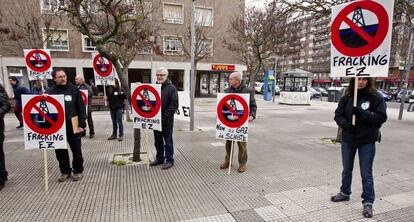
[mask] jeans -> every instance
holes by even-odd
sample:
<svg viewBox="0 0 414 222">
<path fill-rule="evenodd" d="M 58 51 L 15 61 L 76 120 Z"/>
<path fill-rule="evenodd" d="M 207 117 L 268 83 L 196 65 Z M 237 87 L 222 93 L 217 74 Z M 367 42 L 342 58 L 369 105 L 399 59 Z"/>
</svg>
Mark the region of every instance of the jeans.
<svg viewBox="0 0 414 222">
<path fill-rule="evenodd" d="M 68 142 L 73 155 L 73 159 L 72 164 L 74 173 L 82 173 L 84 169 L 83 166 L 83 162 L 84 162 L 81 150 L 81 139 L 80 134 L 74 134 L 73 131 L 72 126 L 66 128 L 67 132 L 67 140 Z M 68 174 L 70 175 L 72 171 L 71 169 L 68 150 L 66 149 L 56 149 L 55 151 L 57 159 L 59 163 L 60 172 L 63 174 Z"/>
<path fill-rule="evenodd" d="M 8 174 L 5 167 L 5 157 L 3 148 L 4 136 L 4 119 L 2 118 L 0 118 L 0 185 L 4 185 L 4 184 L 7 179 Z"/>
<path fill-rule="evenodd" d="M 122 116 L 123 114 L 122 109 L 118 109 L 114 110 L 110 110 L 110 111 L 112 122 L 113 127 L 112 136 L 117 136 L 117 129 L 119 129 L 119 135 L 120 137 L 124 135 L 123 128 Z"/>
<path fill-rule="evenodd" d="M 341 192 L 347 195 L 351 195 L 352 173 L 354 164 L 354 160 L 357 150 L 358 152 L 359 160 L 361 176 L 362 178 L 363 192 L 361 196 L 363 199 L 362 203 L 373 203 L 375 199 L 374 183 L 372 169 L 376 150 L 375 143 L 363 144 L 355 144 L 343 141 L 342 142 L 342 160 L 343 166 L 342 177 L 342 181 Z"/>
<path fill-rule="evenodd" d="M 173 154 L 174 154 L 173 141 L 173 131 L 172 127 L 167 129 L 163 129 L 163 131 L 162 132 L 158 131 L 154 131 L 153 130 L 154 134 L 155 145 L 157 153 L 156 155 L 156 159 L 162 162 L 164 161 L 164 159 L 169 163 L 174 163 Z"/>
<path fill-rule="evenodd" d="M 245 142 L 237 142 L 239 149 L 238 158 L 239 164 L 241 165 L 245 165 L 247 162 L 248 157 L 247 152 L 247 143 Z M 226 143 L 226 151 L 225 162 L 228 163 L 229 163 L 231 156 L 230 158 L 231 146 L 232 142 L 234 143 L 237 143 L 234 141 L 235 142 L 231 141 L 227 140 Z M 233 150 L 235 150 L 235 144 L 234 145 Z"/>
</svg>

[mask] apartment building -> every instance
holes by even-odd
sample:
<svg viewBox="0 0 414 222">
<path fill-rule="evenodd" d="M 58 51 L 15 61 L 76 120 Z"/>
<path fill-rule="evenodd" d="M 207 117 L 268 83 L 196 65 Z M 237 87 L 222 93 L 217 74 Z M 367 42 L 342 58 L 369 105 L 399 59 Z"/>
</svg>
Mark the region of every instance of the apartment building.
<svg viewBox="0 0 414 222">
<path fill-rule="evenodd" d="M 131 64 L 128 70 L 129 82 L 155 83 L 155 72 L 158 67 L 165 67 L 169 69 L 169 76 L 173 83 L 181 91 L 187 91 L 190 87 L 190 59 L 185 56 L 182 43 L 190 45 L 187 39 L 191 22 L 191 0 L 160 0 L 156 1 L 149 1 L 155 9 L 151 17 L 159 28 L 153 38 L 155 46 L 144 48 Z M 223 45 L 223 40 L 228 34 L 228 26 L 232 18 L 244 13 L 245 0 L 195 0 L 196 24 L 204 30 L 210 37 L 201 44 L 207 45 L 209 56 L 200 60 L 197 64 L 196 91 L 196 96 L 213 96 L 227 87 L 227 79 L 230 72 L 237 71 L 247 71 L 246 65 L 242 64 L 238 53 L 230 51 Z M 43 47 L 51 50 L 53 68 L 62 68 L 66 70 L 69 80 L 73 82 L 76 74 L 82 74 L 87 83 L 94 84 L 94 77 L 91 54 L 98 51 L 88 37 L 83 35 L 72 26 L 63 13 L 59 19 L 58 26 L 52 28 L 50 36 L 50 43 Z M 16 46 L 13 50 L 1 44 L 0 49 L 0 65 L 2 76 L 1 80 L 10 92 L 10 87 L 7 80 L 8 76 L 19 76 L 27 87 L 32 84 L 28 80 L 22 49 Z M 36 0 L 39 4 L 35 10 L 43 16 L 49 16 L 65 5 L 65 0 Z M 15 4 L 26 4 L 25 0 L 17 0 Z M 131 2 L 135 0 L 125 0 Z"/>
</svg>

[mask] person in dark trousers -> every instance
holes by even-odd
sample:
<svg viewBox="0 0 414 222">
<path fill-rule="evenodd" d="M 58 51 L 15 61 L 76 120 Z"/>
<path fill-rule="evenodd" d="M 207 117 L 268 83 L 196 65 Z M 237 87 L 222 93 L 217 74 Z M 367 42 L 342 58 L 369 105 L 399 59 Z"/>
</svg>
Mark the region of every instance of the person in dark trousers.
<svg viewBox="0 0 414 222">
<path fill-rule="evenodd" d="M 407 112 L 410 112 L 414 111 L 414 106 L 413 108 L 414 102 L 414 89 L 411 93 L 411 96 L 409 98 L 409 105 L 407 109 Z"/>
<path fill-rule="evenodd" d="M 0 191 L 4 188 L 5 184 L 5 183 L 8 179 L 8 173 L 5 166 L 5 158 L 3 144 L 5 138 L 4 131 L 5 128 L 4 119 L 5 114 L 10 111 L 10 104 L 8 98 L 8 96 L 3 86 L 0 83 Z"/>
<path fill-rule="evenodd" d="M 9 79 L 9 81 L 13 89 L 13 91 L 15 102 L 15 106 L 14 111 L 15 115 L 19 122 L 19 125 L 15 128 L 19 129 L 23 127 L 22 108 L 22 104 L 21 95 L 24 94 L 30 94 L 30 90 L 20 84 L 18 78 L 14 76 L 10 76 Z"/>
<path fill-rule="evenodd" d="M 110 113 L 113 127 L 112 134 L 108 139 L 108 140 L 112 140 L 117 139 L 117 131 L 119 134 L 118 141 L 122 141 L 124 136 L 124 132 L 122 119 L 124 106 L 124 102 L 126 98 L 125 94 L 124 93 L 120 87 L 118 79 L 115 79 L 115 85 L 110 87 L 109 92 L 109 96 L 108 94 L 107 100 L 109 104 Z"/>
<path fill-rule="evenodd" d="M 33 88 L 31 90 L 31 94 L 36 95 L 41 95 L 47 91 L 48 89 L 48 88 L 45 84 L 42 84 L 42 80 L 35 80 Z M 43 85 L 43 87 L 41 86 Z"/>
<path fill-rule="evenodd" d="M 85 83 L 84 83 L 83 79 L 81 75 L 76 75 L 75 80 L 75 82 L 78 88 L 79 89 L 88 91 L 88 95 L 87 114 L 87 119 L 89 130 L 89 135 L 90 138 L 94 138 L 95 134 L 93 121 L 92 116 L 91 101 L 92 103 L 93 92 L 91 87 Z M 82 137 L 86 135 L 86 131 L 82 133 Z"/>
<path fill-rule="evenodd" d="M 56 95 L 64 95 L 65 107 L 66 134 L 69 145 L 73 155 L 72 168 L 73 166 L 73 174 L 72 181 L 78 181 L 82 179 L 82 174 L 84 169 L 83 162 L 84 162 L 81 149 L 81 138 L 80 133 L 83 132 L 86 126 L 86 119 L 85 106 L 84 108 L 82 97 L 78 88 L 67 81 L 67 77 L 65 71 L 62 69 L 58 69 L 52 74 L 55 84 L 54 86 L 47 91 L 47 94 Z M 56 155 L 59 165 L 61 175 L 58 179 L 58 182 L 63 182 L 67 180 L 71 177 L 72 171 L 69 158 L 69 154 L 67 149 L 55 149 Z M 72 118 L 78 116 L 78 129 L 73 129 Z"/>
<path fill-rule="evenodd" d="M 357 106 L 353 108 L 354 89 L 355 79 L 351 79 L 349 86 L 345 95 L 341 99 L 335 112 L 335 120 L 339 127 L 343 128 L 341 148 L 343 169 L 342 174 L 342 185 L 339 193 L 331 197 L 331 201 L 336 202 L 345 201 L 349 201 L 351 193 L 352 174 L 356 152 L 358 152 L 363 191 L 361 196 L 363 200 L 363 216 L 370 219 L 373 215 L 373 205 L 375 198 L 373 172 L 373 163 L 376 151 L 376 147 L 375 143 L 380 140 L 380 127 L 387 121 L 386 104 L 382 96 L 375 90 L 375 80 L 372 78 L 359 78 L 357 84 L 358 89 L 357 102 Z M 356 122 L 354 126 L 352 123 L 352 116 L 356 115 Z"/>
<path fill-rule="evenodd" d="M 252 90 L 245 85 L 242 80 L 242 73 L 238 72 L 232 72 L 229 77 L 229 87 L 223 91 L 226 93 L 233 93 L 250 94 L 249 109 L 249 122 L 255 120 L 257 107 L 255 99 Z M 247 166 L 246 167 L 248 157 L 247 150 L 247 142 L 238 142 L 239 152 L 238 157 L 239 165 L 238 172 L 241 173 L 246 172 Z M 226 142 L 226 151 L 225 162 L 220 165 L 220 169 L 228 169 L 230 160 L 231 145 L 232 141 L 228 140 Z"/>
<path fill-rule="evenodd" d="M 162 124 L 162 132 L 158 131 L 153 131 L 154 135 L 155 144 L 156 150 L 156 159 L 150 163 L 150 166 L 154 166 L 162 164 L 162 169 L 165 170 L 171 168 L 174 164 L 174 156 L 173 135 L 174 115 L 178 107 L 179 100 L 178 93 L 176 88 L 168 78 L 168 71 L 165 67 L 161 67 L 156 71 L 157 84 L 161 84 L 161 102 Z"/>
</svg>

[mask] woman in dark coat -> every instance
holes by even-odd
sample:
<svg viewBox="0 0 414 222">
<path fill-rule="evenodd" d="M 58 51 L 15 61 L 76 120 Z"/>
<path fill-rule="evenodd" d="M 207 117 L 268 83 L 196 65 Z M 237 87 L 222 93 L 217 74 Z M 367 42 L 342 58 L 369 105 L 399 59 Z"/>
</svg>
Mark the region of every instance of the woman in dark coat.
<svg viewBox="0 0 414 222">
<path fill-rule="evenodd" d="M 359 78 L 358 83 L 357 106 L 353 107 L 354 89 L 355 79 L 352 78 L 346 93 L 341 99 L 335 112 L 335 120 L 339 127 L 343 128 L 342 137 L 342 162 L 343 166 L 342 177 L 342 185 L 338 194 L 331 197 L 331 201 L 336 202 L 345 201 L 349 201 L 351 192 L 352 174 L 356 152 L 358 152 L 360 169 L 362 178 L 363 192 L 361 196 L 363 200 L 363 216 L 369 218 L 373 216 L 372 206 L 375 198 L 373 174 L 372 171 L 376 148 L 375 143 L 380 140 L 380 127 L 387 121 L 386 104 L 383 98 L 375 88 L 375 83 L 373 78 Z M 352 123 L 352 116 L 356 115 L 356 122 L 354 126 Z"/>
</svg>

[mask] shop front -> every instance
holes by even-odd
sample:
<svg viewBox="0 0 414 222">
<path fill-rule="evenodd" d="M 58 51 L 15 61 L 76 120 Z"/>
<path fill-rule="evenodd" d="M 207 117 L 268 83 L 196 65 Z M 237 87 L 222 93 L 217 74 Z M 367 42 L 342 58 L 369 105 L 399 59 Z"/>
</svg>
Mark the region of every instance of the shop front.
<svg viewBox="0 0 414 222">
<path fill-rule="evenodd" d="M 235 65 L 230 65 L 212 64 L 211 70 L 201 70 L 197 71 L 196 82 L 196 89 L 195 87 L 197 97 L 214 97 L 219 93 L 224 92 L 224 89 L 228 87 L 228 78 L 230 74 L 235 71 Z"/>
</svg>

